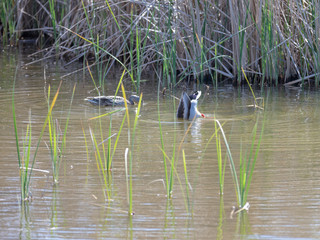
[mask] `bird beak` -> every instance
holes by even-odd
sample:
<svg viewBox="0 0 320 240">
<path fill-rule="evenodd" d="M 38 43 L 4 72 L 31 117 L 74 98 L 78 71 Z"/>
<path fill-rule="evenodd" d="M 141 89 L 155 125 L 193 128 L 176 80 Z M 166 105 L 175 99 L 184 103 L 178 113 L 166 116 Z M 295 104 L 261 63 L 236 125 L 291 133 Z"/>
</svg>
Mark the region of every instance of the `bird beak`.
<svg viewBox="0 0 320 240">
<path fill-rule="evenodd" d="M 201 117 L 205 118 L 205 115 L 201 113 Z"/>
</svg>

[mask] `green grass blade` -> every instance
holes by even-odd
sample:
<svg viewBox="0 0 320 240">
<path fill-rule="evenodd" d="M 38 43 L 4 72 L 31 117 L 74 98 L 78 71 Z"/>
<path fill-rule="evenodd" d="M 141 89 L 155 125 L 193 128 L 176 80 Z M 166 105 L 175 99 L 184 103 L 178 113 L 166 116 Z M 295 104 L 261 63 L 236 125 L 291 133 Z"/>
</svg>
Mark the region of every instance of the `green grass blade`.
<svg viewBox="0 0 320 240">
<path fill-rule="evenodd" d="M 22 166 L 21 161 L 20 148 L 19 144 L 19 140 L 17 128 L 16 114 L 15 109 L 15 100 L 14 102 L 15 92 L 16 76 L 17 76 L 18 66 L 16 68 L 13 84 L 12 95 L 12 109 L 13 117 L 14 129 L 15 135 L 16 147 L 18 159 L 19 168 L 20 170 Z"/>
<path fill-rule="evenodd" d="M 110 199 L 108 188 L 109 188 L 108 185 L 107 176 L 106 174 L 103 166 L 104 166 L 100 153 L 99 149 L 99 145 L 98 144 L 95 136 L 90 127 L 89 129 L 91 137 L 91 139 L 93 143 L 95 150 L 95 157 L 98 171 L 100 175 L 102 175 L 103 182 L 106 190 L 107 195 L 107 199 Z M 105 194 L 105 191 L 102 192 Z"/>
<path fill-rule="evenodd" d="M 247 182 L 245 195 L 245 199 L 247 199 L 247 197 L 250 187 L 252 179 L 253 173 L 255 166 L 258 155 L 260 148 L 261 143 L 264 131 L 265 121 L 265 115 L 263 121 L 262 126 L 260 131 L 260 135 L 258 141 L 258 142 L 255 149 L 255 155 L 254 155 L 250 171 L 251 172 L 247 174 L 248 177 Z M 256 134 L 256 129 L 255 129 L 253 134 Z M 258 120 L 257 121 L 258 123 Z"/>
<path fill-rule="evenodd" d="M 188 212 L 190 212 L 190 206 L 189 191 L 189 184 L 187 172 L 186 160 L 185 155 L 184 148 L 182 151 L 183 162 L 184 168 L 185 179 L 186 189 L 186 196 L 187 200 Z"/>
<path fill-rule="evenodd" d="M 68 113 L 66 122 L 64 131 L 62 144 L 61 155 L 63 154 L 65 148 L 66 142 L 67 129 L 68 127 L 70 116 L 72 105 L 74 97 L 75 90 L 76 88 L 76 84 L 74 84 L 73 90 L 70 103 Z"/>
<path fill-rule="evenodd" d="M 111 166 L 115 152 L 117 148 L 117 147 L 120 137 L 122 130 L 123 127 L 126 119 L 126 113 L 124 116 L 118 132 L 116 140 L 114 144 L 113 151 L 111 155 L 111 159 L 109 168 L 110 166 Z"/>
<path fill-rule="evenodd" d="M 168 161 L 171 165 L 172 172 L 174 173 L 178 181 L 183 197 L 183 198 L 185 205 L 186 210 L 189 211 L 188 203 L 182 186 L 183 186 L 183 185 L 176 169 L 173 162 L 170 159 L 167 155 L 161 148 L 160 146 L 159 148 L 165 156 Z"/>
<path fill-rule="evenodd" d="M 111 115 L 118 112 L 123 111 L 126 109 L 124 108 L 120 109 L 117 109 L 115 110 L 101 115 L 90 118 L 89 120 L 93 120 L 103 117 L 110 115 Z"/>
<path fill-rule="evenodd" d="M 227 140 L 223 129 L 219 121 L 217 120 L 215 120 L 219 126 L 220 130 L 226 146 L 227 150 L 227 154 L 228 154 L 231 171 L 233 179 L 233 180 L 235 183 L 236 192 L 238 204 L 240 203 L 241 197 L 240 193 L 241 193 L 239 184 L 237 174 L 234 163 L 231 152 L 229 145 Z"/>
<path fill-rule="evenodd" d="M 125 171 L 126 181 L 127 197 L 127 202 L 129 206 L 130 204 L 130 200 L 129 197 L 130 199 L 129 195 L 130 197 L 129 192 L 129 183 L 128 168 L 128 154 L 129 148 L 126 148 L 125 151 Z"/>
</svg>

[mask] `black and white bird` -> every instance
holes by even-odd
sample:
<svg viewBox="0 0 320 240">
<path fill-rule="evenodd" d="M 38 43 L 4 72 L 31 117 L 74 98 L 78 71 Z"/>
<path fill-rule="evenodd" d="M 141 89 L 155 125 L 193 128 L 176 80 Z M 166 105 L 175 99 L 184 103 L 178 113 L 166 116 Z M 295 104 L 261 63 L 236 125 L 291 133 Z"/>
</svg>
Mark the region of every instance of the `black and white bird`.
<svg viewBox="0 0 320 240">
<path fill-rule="evenodd" d="M 186 120 L 192 120 L 195 118 L 201 117 L 205 118 L 204 114 L 200 113 L 197 108 L 197 106 L 198 100 L 201 95 L 201 91 L 195 91 L 195 92 L 190 95 L 189 95 L 185 92 L 183 92 L 178 106 L 177 114 L 177 118 L 182 118 Z"/>
</svg>

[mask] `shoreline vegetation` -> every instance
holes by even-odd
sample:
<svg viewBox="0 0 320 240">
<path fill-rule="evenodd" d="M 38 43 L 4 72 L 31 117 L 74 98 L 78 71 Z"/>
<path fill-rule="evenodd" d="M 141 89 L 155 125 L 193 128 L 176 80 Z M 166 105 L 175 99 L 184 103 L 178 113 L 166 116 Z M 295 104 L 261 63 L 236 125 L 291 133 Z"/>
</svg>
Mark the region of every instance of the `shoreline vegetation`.
<svg viewBox="0 0 320 240">
<path fill-rule="evenodd" d="M 16 45 L 20 42 L 32 40 L 39 49 L 37 53 L 44 59 L 51 57 L 66 60 L 67 64 L 81 61 L 85 66 L 96 66 L 99 73 L 99 85 L 103 85 L 104 80 L 112 68 L 116 66 L 124 67 L 139 89 L 141 73 L 153 71 L 162 81 L 163 87 L 176 86 L 185 81 L 217 85 L 220 81 L 231 80 L 235 86 L 245 83 L 242 68 L 251 83 L 261 87 L 266 86 L 290 85 L 297 86 L 319 86 L 320 74 L 320 54 L 319 43 L 320 22 L 318 5 L 312 1 L 252 0 L 196 0 L 164 0 L 128 1 L 102 0 L 92 1 L 88 0 L 74 1 L 38 0 L 40 1 L 23 0 L 19 1 L 3 0 L 0 6 L 0 37 L 3 45 Z"/>
</svg>

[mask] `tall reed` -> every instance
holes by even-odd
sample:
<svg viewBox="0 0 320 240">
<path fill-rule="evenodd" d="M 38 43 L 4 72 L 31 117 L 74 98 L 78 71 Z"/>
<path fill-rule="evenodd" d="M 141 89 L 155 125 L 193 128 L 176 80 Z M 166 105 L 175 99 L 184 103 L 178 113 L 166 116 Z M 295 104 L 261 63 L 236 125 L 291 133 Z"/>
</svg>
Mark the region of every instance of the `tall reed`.
<svg viewBox="0 0 320 240">
<path fill-rule="evenodd" d="M 58 35 L 57 28 L 57 21 L 55 1 L 53 0 L 52 0 L 47 1 L 49 2 L 49 8 L 50 12 L 51 20 L 53 31 L 53 39 L 56 40 L 57 38 L 57 33 Z M 55 41 L 56 44 L 55 48 L 56 52 L 59 52 L 59 48 L 58 41 Z"/>
</svg>

